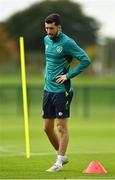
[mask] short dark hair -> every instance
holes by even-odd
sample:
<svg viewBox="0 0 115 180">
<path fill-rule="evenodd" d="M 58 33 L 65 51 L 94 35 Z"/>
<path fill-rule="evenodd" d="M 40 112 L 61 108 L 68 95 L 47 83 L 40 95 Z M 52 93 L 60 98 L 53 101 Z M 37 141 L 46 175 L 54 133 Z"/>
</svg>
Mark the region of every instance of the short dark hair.
<svg viewBox="0 0 115 180">
<path fill-rule="evenodd" d="M 55 13 L 49 15 L 45 18 L 45 22 L 49 24 L 50 23 L 55 23 L 56 26 L 61 25 L 61 16 L 59 14 Z"/>
</svg>

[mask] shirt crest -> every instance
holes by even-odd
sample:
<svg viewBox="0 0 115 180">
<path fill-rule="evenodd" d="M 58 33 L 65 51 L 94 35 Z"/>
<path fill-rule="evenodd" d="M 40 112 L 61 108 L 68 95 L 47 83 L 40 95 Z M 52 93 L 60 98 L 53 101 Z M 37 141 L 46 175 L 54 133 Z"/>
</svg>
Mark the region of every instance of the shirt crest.
<svg viewBox="0 0 115 180">
<path fill-rule="evenodd" d="M 60 53 L 62 52 L 63 48 L 62 46 L 57 46 L 56 49 L 57 52 Z"/>
</svg>

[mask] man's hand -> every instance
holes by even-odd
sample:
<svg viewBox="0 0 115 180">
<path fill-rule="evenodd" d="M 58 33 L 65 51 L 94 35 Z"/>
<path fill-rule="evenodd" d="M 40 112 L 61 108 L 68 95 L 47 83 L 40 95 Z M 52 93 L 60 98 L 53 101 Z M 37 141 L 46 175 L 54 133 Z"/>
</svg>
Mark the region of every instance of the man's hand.
<svg viewBox="0 0 115 180">
<path fill-rule="evenodd" d="M 55 78 L 57 78 L 56 82 L 60 84 L 64 83 L 67 79 L 66 75 L 64 74 L 65 75 L 60 75 Z"/>
</svg>

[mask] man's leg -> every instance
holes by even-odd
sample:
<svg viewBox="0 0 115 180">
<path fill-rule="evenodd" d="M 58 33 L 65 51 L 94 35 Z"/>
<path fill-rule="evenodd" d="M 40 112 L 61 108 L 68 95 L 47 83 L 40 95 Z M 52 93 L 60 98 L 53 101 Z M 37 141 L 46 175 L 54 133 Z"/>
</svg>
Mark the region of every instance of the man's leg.
<svg viewBox="0 0 115 180">
<path fill-rule="evenodd" d="M 54 119 L 44 119 L 44 130 L 46 133 L 51 143 L 57 152 L 59 149 L 59 143 L 58 138 L 54 130 Z"/>
<path fill-rule="evenodd" d="M 67 127 L 68 120 L 66 119 L 58 119 L 57 122 L 57 127 L 60 134 L 59 145 L 59 155 L 60 155 L 64 156 L 66 152 L 68 144 L 69 139 L 68 126 Z"/>
<path fill-rule="evenodd" d="M 67 157 L 65 156 L 68 144 L 69 138 L 68 128 L 67 123 L 68 123 L 67 119 L 58 119 L 57 122 L 57 127 L 60 134 L 59 143 L 59 149 L 56 163 L 54 163 L 58 166 L 61 166 L 67 163 L 68 161 Z"/>
<path fill-rule="evenodd" d="M 67 123 L 67 119 L 58 119 L 57 122 L 57 126 L 60 134 L 59 143 L 59 149 L 57 158 L 56 162 L 52 167 L 47 170 L 49 172 L 54 172 L 59 171 L 61 170 L 63 165 L 69 162 L 68 161 L 68 160 L 66 156 L 65 155 L 67 148 L 69 138 L 68 131 Z"/>
</svg>

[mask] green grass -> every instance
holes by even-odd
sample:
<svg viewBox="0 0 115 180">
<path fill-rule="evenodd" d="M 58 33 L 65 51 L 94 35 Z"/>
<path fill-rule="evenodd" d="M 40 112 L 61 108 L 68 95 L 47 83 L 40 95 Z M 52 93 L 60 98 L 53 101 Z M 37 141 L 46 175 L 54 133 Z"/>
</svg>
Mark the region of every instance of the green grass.
<svg viewBox="0 0 115 180">
<path fill-rule="evenodd" d="M 91 119 L 89 120 L 85 120 L 73 117 L 69 119 L 69 123 L 70 139 L 67 153 L 70 161 L 70 163 L 64 166 L 63 170 L 60 172 L 51 174 L 44 171 L 48 168 L 54 163 L 55 159 L 55 152 L 48 140 L 42 129 L 43 123 L 42 119 L 40 117 L 31 115 L 29 118 L 30 130 L 31 155 L 30 159 L 26 159 L 25 150 L 24 130 L 23 121 L 23 116 L 4 116 L 4 118 L 0 118 L 0 178 L 3 179 L 63 179 L 115 179 L 115 156 L 114 152 L 115 148 L 115 124 L 113 120 L 109 120 L 105 117 L 102 119 L 95 120 Z M 83 174 L 81 170 L 85 169 L 88 163 L 93 160 L 99 160 L 109 173 L 105 174 Z"/>
<path fill-rule="evenodd" d="M 107 77 L 103 76 L 105 77 L 91 76 L 82 76 L 82 75 L 72 79 L 72 84 L 75 85 L 81 86 L 84 85 L 90 85 L 88 86 L 97 85 L 104 86 L 111 85 L 109 86 L 115 85 L 115 79 L 114 75 L 113 77 L 109 76 Z M 1 75 L 0 76 L 0 84 L 21 84 L 21 74 L 18 74 L 18 73 L 14 75 L 9 74 L 3 75 L 5 74 Z M 44 77 L 43 73 L 42 75 L 37 74 L 36 76 L 36 74 L 34 75 L 27 73 L 27 82 L 28 84 L 37 85 L 43 85 L 44 83 Z"/>
<path fill-rule="evenodd" d="M 42 99 L 41 96 L 43 87 L 43 78 L 34 77 L 28 78 L 28 83 L 32 85 L 29 91 L 29 100 L 28 98 L 29 106 L 29 119 L 30 133 L 31 155 L 30 159 L 26 159 L 25 148 L 25 140 L 24 127 L 22 107 L 22 96 L 21 88 L 18 90 L 17 85 L 21 83 L 20 75 L 16 77 L 8 76 L 5 77 L 0 77 L 0 83 L 1 87 L 0 92 L 0 179 L 115 179 L 115 110 L 115 89 L 110 89 L 114 84 L 114 79 L 104 78 L 105 79 L 92 78 L 88 78 L 82 77 L 74 79 L 73 84 L 78 84 L 78 91 L 75 90 L 74 98 L 72 104 L 71 108 L 71 112 L 72 116 L 69 120 L 69 131 L 70 137 L 67 154 L 69 158 L 70 162 L 66 165 L 64 167 L 62 171 L 57 173 L 51 174 L 44 171 L 51 166 L 54 162 L 56 157 L 55 152 L 48 140 L 43 130 L 43 121 L 41 117 L 41 103 Z M 91 160 L 99 160 L 108 172 L 107 174 L 83 174 L 82 172 Z M 90 85 L 88 90 L 81 87 L 83 85 Z M 103 86 L 103 88 L 99 88 L 91 87 L 92 85 L 99 86 Z M 7 85 L 3 88 L 2 84 Z M 12 87 L 13 83 L 16 87 Z M 37 84 L 37 88 L 33 86 Z M 10 85 L 12 89 L 8 89 Z"/>
<path fill-rule="evenodd" d="M 55 158 L 53 155 L 49 155 L 45 156 L 41 155 L 42 156 L 32 156 L 29 160 L 22 156 L 20 157 L 8 157 L 4 158 L 4 157 L 1 158 L 2 164 L 2 166 L 0 174 L 1 178 L 16 179 L 79 179 L 91 179 L 95 178 L 104 179 L 114 179 L 115 177 L 114 172 L 113 154 L 103 154 L 99 153 L 101 154 L 79 154 L 69 155 L 70 161 L 71 159 L 70 163 L 63 168 L 63 171 L 56 173 L 49 173 L 45 172 L 45 169 L 49 168 L 49 165 L 54 162 Z M 100 160 L 101 163 L 105 166 L 108 171 L 108 173 L 106 174 L 83 174 L 82 171 L 93 158 Z"/>
</svg>

